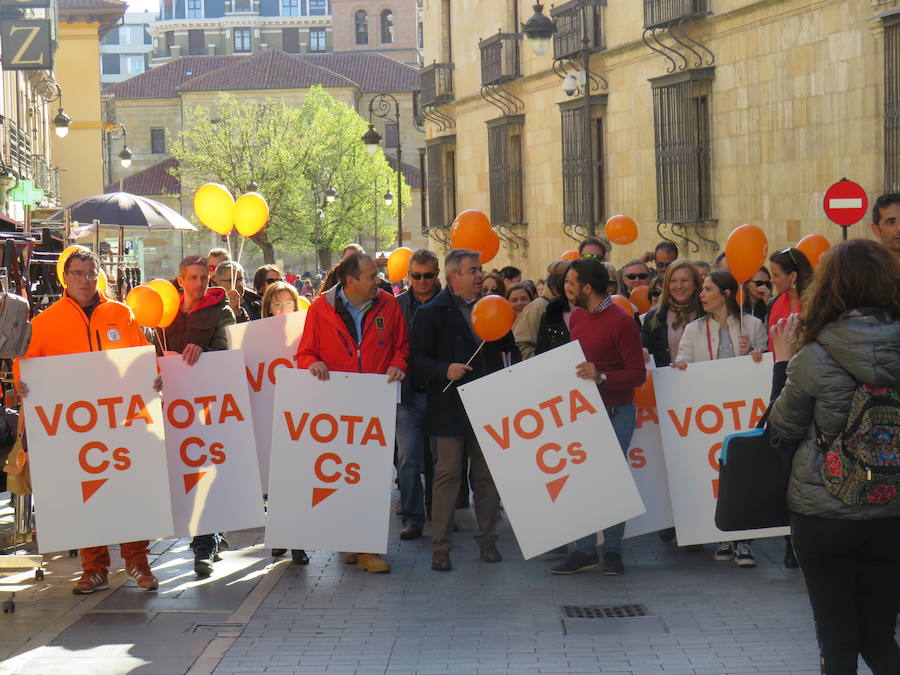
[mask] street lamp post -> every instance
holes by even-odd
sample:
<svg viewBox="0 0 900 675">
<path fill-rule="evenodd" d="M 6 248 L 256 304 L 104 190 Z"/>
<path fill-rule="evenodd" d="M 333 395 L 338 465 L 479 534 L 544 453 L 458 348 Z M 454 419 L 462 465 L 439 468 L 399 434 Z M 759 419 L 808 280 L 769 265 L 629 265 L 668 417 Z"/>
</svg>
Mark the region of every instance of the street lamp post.
<svg viewBox="0 0 900 675">
<path fill-rule="evenodd" d="M 39 81 L 33 88 L 35 93 L 48 103 L 58 100 L 59 104 L 58 112 L 52 121 L 55 133 L 60 138 L 64 138 L 68 133 L 73 120 L 63 109 L 61 87 L 55 80 L 49 78 Z"/>
<path fill-rule="evenodd" d="M 390 190 L 389 179 L 379 173 L 374 182 L 374 257 L 377 261 L 378 237 L 378 223 L 379 201 L 379 194 L 380 190 L 379 183 L 379 178 L 385 178 L 386 182 L 386 190 L 384 194 L 381 198 L 386 206 L 390 206 L 393 201 L 393 196 Z"/>
<path fill-rule="evenodd" d="M 398 209 L 397 213 L 398 231 L 398 246 L 403 246 L 403 230 L 402 219 L 403 215 L 402 190 L 402 144 L 400 138 L 400 112 L 398 99 L 389 93 L 379 93 L 373 97 L 368 106 L 369 114 L 369 130 L 361 137 L 369 153 L 375 153 L 382 139 L 375 129 L 372 120 L 373 116 L 393 122 L 397 125 L 398 134 L 396 152 L 397 190 Z"/>
<path fill-rule="evenodd" d="M 106 124 L 105 130 L 107 137 L 107 161 L 108 183 L 112 185 L 112 156 L 111 141 L 120 139 L 124 142 L 122 149 L 118 154 L 121 166 L 126 169 L 131 166 L 133 154 L 127 145 L 127 129 L 120 123 L 115 121 Z"/>
<path fill-rule="evenodd" d="M 584 133 L 587 144 L 587 163 L 586 172 L 588 183 L 586 187 L 587 201 L 587 223 L 590 236 L 596 236 L 596 226 L 594 184 L 594 152 L 591 116 L 591 102 L 590 89 L 592 80 L 589 61 L 591 52 L 588 30 L 587 8 L 595 4 L 588 0 L 581 0 L 579 8 L 582 33 L 580 57 L 584 73 L 584 81 L 572 86 L 573 94 L 577 85 L 581 85 L 583 97 Z M 540 56 L 546 53 L 550 48 L 552 35 L 556 30 L 556 24 L 543 14 L 543 5 L 539 2 L 533 6 L 534 14 L 522 26 L 523 33 L 528 40 L 535 55 Z"/>
</svg>

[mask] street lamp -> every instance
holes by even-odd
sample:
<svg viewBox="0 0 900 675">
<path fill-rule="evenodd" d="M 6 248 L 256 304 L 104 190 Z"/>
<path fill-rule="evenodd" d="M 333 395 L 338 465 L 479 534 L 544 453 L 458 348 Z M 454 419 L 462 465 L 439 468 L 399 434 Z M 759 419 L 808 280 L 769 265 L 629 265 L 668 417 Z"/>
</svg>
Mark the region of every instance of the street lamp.
<svg viewBox="0 0 900 675">
<path fill-rule="evenodd" d="M 132 163 L 133 153 L 127 145 L 127 129 L 120 123 L 115 121 L 106 124 L 105 129 L 107 136 L 107 156 L 108 182 L 112 184 L 112 156 L 111 141 L 114 140 L 122 139 L 123 143 L 122 149 L 118 154 L 121 167 L 126 169 L 130 167 Z"/>
<path fill-rule="evenodd" d="M 556 25 L 552 20 L 543 14 L 543 5 L 538 2 L 533 7 L 534 13 L 526 22 L 522 24 L 522 31 L 529 43 L 533 53 L 537 56 L 542 56 L 550 50 L 552 34 L 556 31 Z"/>
<path fill-rule="evenodd" d="M 72 124 L 72 119 L 64 110 L 62 104 L 61 86 L 54 79 L 48 78 L 40 81 L 33 86 L 34 92 L 44 100 L 49 103 L 58 100 L 59 106 L 57 115 L 53 118 L 52 122 L 55 134 L 60 138 L 64 138 L 69 133 L 69 128 Z"/>
<path fill-rule="evenodd" d="M 120 159 L 120 163 L 123 168 L 127 168 L 131 167 L 133 154 L 126 144 L 118 155 Z"/>
<path fill-rule="evenodd" d="M 54 118 L 53 123 L 55 133 L 59 138 L 63 138 L 67 136 L 70 127 L 72 123 L 72 118 L 60 107 L 57 114 Z"/>
<path fill-rule="evenodd" d="M 375 129 L 371 119 L 376 116 L 387 121 L 391 121 L 397 125 L 396 170 L 397 174 L 397 193 L 398 207 L 397 214 L 398 236 L 398 246 L 403 246 L 403 227 L 402 218 L 403 214 L 402 193 L 402 151 L 400 139 L 400 110 L 398 100 L 392 95 L 388 93 L 379 93 L 373 97 L 369 104 L 369 130 L 363 135 L 362 140 L 371 155 L 376 151 L 382 139 Z"/>
<path fill-rule="evenodd" d="M 391 206 L 393 201 L 393 197 L 392 193 L 388 190 L 383 196 L 384 202 L 386 206 Z"/>
<path fill-rule="evenodd" d="M 332 188 L 330 187 L 325 190 L 324 194 L 326 202 L 330 204 L 334 202 L 338 193 Z"/>
</svg>

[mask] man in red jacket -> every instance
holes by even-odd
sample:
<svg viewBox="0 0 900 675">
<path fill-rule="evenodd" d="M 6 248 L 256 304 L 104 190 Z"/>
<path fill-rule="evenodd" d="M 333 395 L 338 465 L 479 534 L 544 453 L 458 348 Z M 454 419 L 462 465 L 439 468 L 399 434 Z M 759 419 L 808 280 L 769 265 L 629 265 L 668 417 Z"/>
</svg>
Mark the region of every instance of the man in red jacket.
<svg viewBox="0 0 900 675">
<path fill-rule="evenodd" d="M 389 383 L 404 380 L 409 352 L 408 334 L 401 311 L 393 296 L 379 288 L 376 265 L 368 255 L 357 252 L 345 258 L 336 268 L 338 283 L 315 301 L 308 310 L 304 330 L 296 356 L 298 368 L 307 368 L 318 380 L 327 381 L 331 371 L 387 374 Z M 390 565 L 377 554 L 365 553 L 347 553 L 344 561 L 368 572 L 390 572 Z"/>
<path fill-rule="evenodd" d="M 614 303 L 608 293 L 609 274 L 603 263 L 595 259 L 582 259 L 573 262 L 566 276 L 565 291 L 567 298 L 577 306 L 572 313 L 569 325 L 571 339 L 579 341 L 587 360 L 578 365 L 576 373 L 580 378 L 593 380 L 597 385 L 623 454 L 627 452 L 636 424 L 636 410 L 633 403 L 634 389 L 644 383 L 646 375 L 639 327 L 631 315 Z M 597 534 L 591 534 L 575 542 L 574 549 L 563 562 L 550 570 L 554 574 L 571 574 L 598 567 L 599 561 L 596 549 Z M 619 576 L 625 572 L 621 556 L 625 524 L 621 523 L 604 529 L 602 574 Z"/>
</svg>

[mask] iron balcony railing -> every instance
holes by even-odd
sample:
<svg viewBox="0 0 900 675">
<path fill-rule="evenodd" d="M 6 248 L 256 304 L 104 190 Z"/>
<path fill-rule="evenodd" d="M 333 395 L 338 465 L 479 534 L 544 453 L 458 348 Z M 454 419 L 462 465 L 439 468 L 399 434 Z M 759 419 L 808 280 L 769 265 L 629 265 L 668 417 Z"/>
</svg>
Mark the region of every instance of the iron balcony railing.
<svg viewBox="0 0 900 675">
<path fill-rule="evenodd" d="M 709 0 L 644 0 L 644 28 L 662 28 L 683 20 L 704 16 L 709 13 Z"/>
<path fill-rule="evenodd" d="M 584 32 L 582 25 L 582 18 L 586 16 L 588 48 L 592 51 L 599 51 L 605 48 L 602 29 L 602 20 L 601 7 L 606 4 L 606 0 L 572 0 L 550 10 L 550 14 L 556 25 L 556 31 L 553 36 L 554 59 L 564 59 L 577 57 L 583 46 Z"/>
<path fill-rule="evenodd" d="M 499 33 L 479 42 L 481 61 L 481 82 L 482 86 L 498 85 L 521 77 L 520 55 L 521 41 L 521 35 L 512 33 Z"/>
<path fill-rule="evenodd" d="M 423 108 L 443 105 L 454 100 L 453 77 L 452 79 L 453 64 L 443 63 L 435 63 L 422 69 L 421 74 L 421 104 Z"/>
</svg>

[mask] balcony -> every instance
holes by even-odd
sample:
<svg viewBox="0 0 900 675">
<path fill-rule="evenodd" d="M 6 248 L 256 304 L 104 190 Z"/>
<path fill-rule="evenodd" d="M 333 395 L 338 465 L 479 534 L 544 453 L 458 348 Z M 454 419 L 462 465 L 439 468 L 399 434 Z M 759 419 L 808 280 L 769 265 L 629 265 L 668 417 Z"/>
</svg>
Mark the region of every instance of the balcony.
<svg viewBox="0 0 900 675">
<path fill-rule="evenodd" d="M 601 7 L 606 5 L 606 0 L 573 0 L 551 9 L 550 14 L 556 25 L 557 29 L 553 36 L 554 60 L 577 58 L 582 48 L 583 36 L 582 18 L 586 16 L 588 47 L 591 52 L 605 50 L 602 28 L 602 20 Z"/>
<path fill-rule="evenodd" d="M 504 83 L 521 77 L 520 57 L 521 41 L 521 34 L 499 33 L 487 39 L 480 41 L 479 45 L 481 54 L 481 86 L 501 85 Z"/>
<path fill-rule="evenodd" d="M 435 63 L 422 69 L 421 74 L 421 104 L 423 108 L 431 108 L 443 105 L 454 100 L 453 80 L 452 76 L 453 64 Z"/>
<path fill-rule="evenodd" d="M 709 0 L 644 0 L 644 29 L 664 28 L 684 20 L 688 20 L 705 16 L 709 13 Z"/>
<path fill-rule="evenodd" d="M 34 156 L 32 159 L 32 166 L 31 177 L 35 187 L 44 190 L 45 194 L 45 199 L 52 204 L 58 204 L 60 197 L 59 169 L 45 161 L 44 157 Z"/>
</svg>

